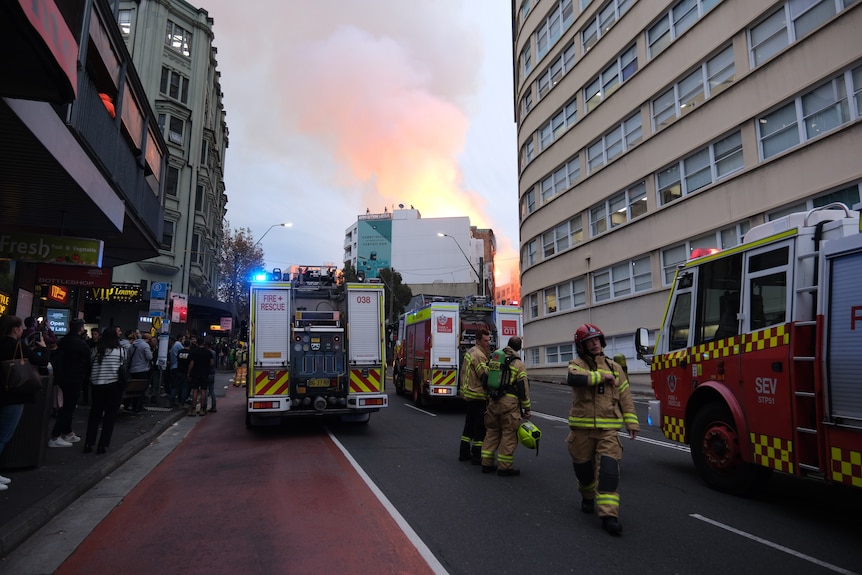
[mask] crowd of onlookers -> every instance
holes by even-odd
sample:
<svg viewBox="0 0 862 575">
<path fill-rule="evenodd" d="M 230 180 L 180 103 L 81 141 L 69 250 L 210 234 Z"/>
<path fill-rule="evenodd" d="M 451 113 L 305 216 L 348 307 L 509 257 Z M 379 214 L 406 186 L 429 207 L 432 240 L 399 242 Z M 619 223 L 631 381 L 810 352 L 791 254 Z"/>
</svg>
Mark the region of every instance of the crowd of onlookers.
<svg viewBox="0 0 862 575">
<path fill-rule="evenodd" d="M 157 338 L 145 331 L 131 330 L 123 331 L 120 327 L 94 328 L 87 334 L 83 318 L 71 319 L 66 335 L 58 337 L 45 322 L 32 317 L 23 319 L 7 314 L 0 316 L 0 363 L 22 356 L 44 376 L 53 375 L 52 395 L 54 422 L 48 442 L 48 447 L 70 447 L 83 440 L 83 453 L 104 454 L 109 447 L 116 417 L 122 412 L 139 413 L 146 410 L 146 403 L 154 404 L 165 397 L 170 407 L 188 409 L 188 416 L 216 413 L 215 374 L 217 369 L 233 369 L 247 361 L 247 349 L 242 343 L 213 340 L 189 334 L 170 338 L 166 361 L 159 368 Z M 15 433 L 24 412 L 24 405 L 37 401 L 37 394 L 20 394 L 7 390 L 5 371 L 0 370 L 0 455 Z M 85 437 L 80 437 L 71 428 L 78 402 L 90 407 Z M 127 383 L 119 373 L 123 365 L 130 381 L 148 380 L 144 393 L 123 399 Z M 0 491 L 8 489 L 12 480 L 0 474 Z"/>
</svg>

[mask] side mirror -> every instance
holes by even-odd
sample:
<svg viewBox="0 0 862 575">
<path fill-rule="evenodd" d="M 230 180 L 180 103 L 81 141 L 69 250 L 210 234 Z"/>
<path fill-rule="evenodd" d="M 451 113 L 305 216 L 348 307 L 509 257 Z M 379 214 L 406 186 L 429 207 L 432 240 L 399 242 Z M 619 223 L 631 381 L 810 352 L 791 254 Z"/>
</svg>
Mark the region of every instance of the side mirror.
<svg viewBox="0 0 862 575">
<path fill-rule="evenodd" d="M 653 350 L 649 343 L 649 333 L 646 328 L 640 327 L 635 331 L 635 347 L 638 359 L 640 359 L 648 363 L 651 362 Z"/>
</svg>

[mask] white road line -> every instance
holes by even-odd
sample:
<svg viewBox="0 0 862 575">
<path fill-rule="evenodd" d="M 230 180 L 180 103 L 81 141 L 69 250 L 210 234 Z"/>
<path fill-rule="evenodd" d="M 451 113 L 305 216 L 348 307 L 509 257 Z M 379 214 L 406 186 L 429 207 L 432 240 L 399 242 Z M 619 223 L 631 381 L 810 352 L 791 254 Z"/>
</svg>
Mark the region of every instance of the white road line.
<svg viewBox="0 0 862 575">
<path fill-rule="evenodd" d="M 408 403 L 403 404 L 407 407 L 415 410 L 432 417 L 437 417 L 437 415 L 417 407 L 415 405 Z"/>
<path fill-rule="evenodd" d="M 638 441 L 647 443 L 661 447 L 672 449 L 688 453 L 690 453 L 690 448 L 686 445 L 667 442 L 644 437 L 639 435 L 635 440 Z M 568 423 L 567 419 L 539 412 L 532 412 L 532 417 L 537 417 L 551 421 L 563 423 Z M 628 432 L 619 432 L 619 436 L 627 438 L 629 437 Z"/>
<path fill-rule="evenodd" d="M 449 574 L 426 545 L 383 493 L 370 478 L 347 450 L 327 428 L 327 434 L 344 455 L 369 488 L 392 517 L 426 562 L 435 574 L 444 575 Z"/>
<path fill-rule="evenodd" d="M 858 575 L 857 573 L 828 563 L 802 553 L 732 527 L 714 520 L 705 517 L 699 514 L 691 514 L 690 517 L 697 519 L 767 546 L 833 571 L 845 575 Z"/>
</svg>

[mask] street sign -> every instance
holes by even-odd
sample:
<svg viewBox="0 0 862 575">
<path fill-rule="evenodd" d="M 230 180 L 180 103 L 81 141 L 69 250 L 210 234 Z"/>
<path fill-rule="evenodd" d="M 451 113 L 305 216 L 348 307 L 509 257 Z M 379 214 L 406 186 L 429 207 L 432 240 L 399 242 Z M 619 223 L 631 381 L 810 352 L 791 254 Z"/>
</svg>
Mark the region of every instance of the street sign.
<svg viewBox="0 0 862 575">
<path fill-rule="evenodd" d="M 149 312 L 149 317 L 158 317 L 160 318 L 165 316 L 168 286 L 165 282 L 154 282 L 151 288 Z"/>
</svg>

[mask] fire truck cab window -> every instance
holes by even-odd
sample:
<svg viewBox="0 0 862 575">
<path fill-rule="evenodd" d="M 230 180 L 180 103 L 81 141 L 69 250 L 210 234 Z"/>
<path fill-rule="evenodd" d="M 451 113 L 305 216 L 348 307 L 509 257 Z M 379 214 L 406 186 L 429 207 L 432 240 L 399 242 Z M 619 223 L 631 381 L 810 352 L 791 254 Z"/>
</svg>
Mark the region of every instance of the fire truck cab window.
<svg viewBox="0 0 862 575">
<path fill-rule="evenodd" d="M 669 327 L 670 342 L 669 343 L 669 351 L 683 349 L 688 346 L 688 335 L 690 331 L 691 305 L 691 292 L 678 293 L 675 299 Z"/>
<path fill-rule="evenodd" d="M 747 314 L 750 324 L 750 330 L 757 330 L 784 323 L 788 320 L 787 316 L 788 304 L 788 283 L 787 279 L 790 256 L 790 246 L 783 246 L 769 251 L 751 255 L 748 261 L 749 283 L 748 287 L 750 295 L 748 303 L 749 309 Z"/>
<path fill-rule="evenodd" d="M 734 336 L 739 334 L 740 295 L 742 287 L 742 254 L 734 254 L 698 266 L 699 275 L 697 287 L 697 307 L 694 345 L 705 343 Z"/>
</svg>

